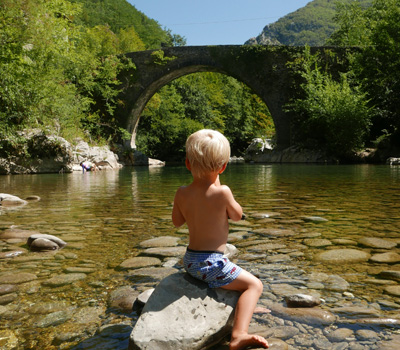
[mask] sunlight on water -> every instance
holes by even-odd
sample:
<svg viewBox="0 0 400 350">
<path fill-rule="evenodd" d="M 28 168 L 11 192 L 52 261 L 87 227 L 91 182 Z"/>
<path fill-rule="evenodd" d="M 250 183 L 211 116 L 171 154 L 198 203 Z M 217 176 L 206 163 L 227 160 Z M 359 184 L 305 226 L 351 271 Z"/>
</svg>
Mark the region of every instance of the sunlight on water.
<svg viewBox="0 0 400 350">
<path fill-rule="evenodd" d="M 38 195 L 41 200 L 16 209 L 0 209 L 0 231 L 12 227 L 55 235 L 69 243 L 61 252 L 65 255 L 55 262 L 43 260 L 32 260 L 23 264 L 16 259 L 0 260 L 1 273 L 31 272 L 39 278 L 20 290 L 19 297 L 10 304 L 16 307 L 9 312 L 9 316 L 0 320 L 0 328 L 21 328 L 21 337 L 37 346 L 37 337 L 46 337 L 46 327 L 41 328 L 39 336 L 34 330 L 38 322 L 27 314 L 22 319 L 20 314 L 39 301 L 63 300 L 75 305 L 86 305 L 96 299 L 96 305 L 105 305 L 107 292 L 119 285 L 124 278 L 117 268 L 122 261 L 140 253 L 139 242 L 158 236 L 177 236 L 182 238 L 182 243 L 186 243 L 186 236 L 174 228 L 170 219 L 173 197 L 177 188 L 192 181 L 190 175 L 183 166 L 159 168 L 126 168 L 120 171 L 89 173 L 0 176 L 0 193 L 6 193 L 25 198 L 30 195 Z M 400 167 L 361 165 L 336 166 L 296 165 L 257 165 L 231 164 L 221 178 L 221 182 L 230 186 L 237 200 L 243 207 L 252 230 L 263 229 L 292 230 L 297 234 L 284 240 L 288 250 L 304 244 L 302 234 L 332 241 L 340 239 L 357 242 L 363 237 L 379 237 L 400 243 Z M 364 280 L 378 265 L 368 262 L 348 265 L 324 264 L 314 261 L 313 257 L 317 252 L 334 248 L 329 246 L 309 246 L 304 256 L 296 262 L 304 269 L 340 274 L 348 281 L 354 283 L 353 292 L 358 290 L 372 299 L 383 292 L 379 286 L 365 288 Z M 92 268 L 97 271 L 73 286 L 55 288 L 50 290 L 39 282 L 77 265 Z M 279 215 L 279 219 L 256 220 L 251 217 L 258 213 L 271 213 Z M 307 221 L 303 217 L 318 217 L 329 220 L 322 223 Z M 0 245 L 0 249 L 11 249 L 10 246 Z M 15 247 L 21 247 L 22 243 L 15 242 Z M 104 283 L 99 289 L 96 283 Z"/>
</svg>

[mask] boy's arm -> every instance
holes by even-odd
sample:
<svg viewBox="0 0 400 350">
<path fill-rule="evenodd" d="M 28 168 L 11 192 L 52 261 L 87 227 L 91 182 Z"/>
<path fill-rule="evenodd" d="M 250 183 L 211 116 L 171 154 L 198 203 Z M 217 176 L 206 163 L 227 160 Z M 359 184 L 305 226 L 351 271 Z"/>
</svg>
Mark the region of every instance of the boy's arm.
<svg viewBox="0 0 400 350">
<path fill-rule="evenodd" d="M 243 212 L 242 208 L 239 203 L 235 200 L 231 191 L 229 187 L 224 185 L 222 186 L 224 193 L 224 195 L 227 201 L 227 206 L 226 204 L 228 217 L 229 218 L 234 221 L 238 221 L 242 219 Z"/>
<path fill-rule="evenodd" d="M 183 225 L 186 221 L 179 207 L 179 203 L 178 205 L 181 189 L 178 189 L 178 190 L 175 195 L 172 213 L 172 221 L 175 227 L 179 227 Z"/>
</svg>

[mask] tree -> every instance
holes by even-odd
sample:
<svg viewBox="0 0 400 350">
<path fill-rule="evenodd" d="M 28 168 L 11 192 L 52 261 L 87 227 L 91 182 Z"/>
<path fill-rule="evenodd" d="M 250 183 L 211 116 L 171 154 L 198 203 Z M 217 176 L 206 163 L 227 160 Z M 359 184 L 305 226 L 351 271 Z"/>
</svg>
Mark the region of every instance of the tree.
<svg viewBox="0 0 400 350">
<path fill-rule="evenodd" d="M 362 9 L 358 4 L 342 5 L 339 9 L 336 18 L 341 27 L 333 34 L 331 43 L 338 45 L 356 45 L 364 48 L 355 57 L 353 68 L 356 78 L 360 82 L 362 89 L 366 92 L 375 113 L 373 119 L 372 136 L 379 139 L 382 134 L 387 134 L 392 144 L 400 146 L 400 98 L 399 94 L 400 88 L 400 58 L 399 54 L 400 36 L 400 0 L 375 0 L 370 8 Z"/>
<path fill-rule="evenodd" d="M 295 112 L 295 135 L 297 142 L 307 147 L 324 149 L 332 156 L 344 157 L 363 147 L 365 139 L 369 129 L 371 111 L 365 94 L 360 90 L 359 86 L 354 86 L 350 83 L 351 73 L 341 73 L 339 80 L 334 80 L 329 72 L 322 70 L 319 56 L 310 54 L 309 48 L 306 49 L 298 71 L 304 81 L 301 86 L 304 92 L 304 97 L 295 99 L 288 107 L 289 111 Z"/>
</svg>

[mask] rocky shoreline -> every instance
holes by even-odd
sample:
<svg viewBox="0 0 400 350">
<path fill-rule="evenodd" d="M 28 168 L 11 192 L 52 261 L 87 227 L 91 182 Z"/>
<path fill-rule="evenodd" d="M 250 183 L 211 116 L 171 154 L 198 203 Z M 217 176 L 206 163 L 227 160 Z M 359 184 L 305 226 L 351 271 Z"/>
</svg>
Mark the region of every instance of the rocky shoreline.
<svg viewBox="0 0 400 350">
<path fill-rule="evenodd" d="M 300 233 L 285 229 L 260 229 L 246 219 L 231 226 L 230 243 L 237 247 L 238 251 L 234 258 L 243 267 L 259 277 L 263 281 L 264 291 L 259 304 L 270 309 L 271 314 L 254 314 L 250 330 L 268 338 L 272 350 L 303 350 L 307 349 L 326 350 L 392 350 L 400 348 L 400 302 L 399 271 L 395 264 L 400 262 L 400 256 L 393 251 L 399 241 L 368 237 L 358 241 L 320 239 L 317 233 Z M 0 332 L 2 349 L 9 350 L 17 348 L 34 349 L 36 343 L 47 349 L 75 349 L 96 348 L 95 343 L 103 348 L 117 350 L 127 349 L 132 329 L 137 321 L 140 310 L 147 298 L 141 293 L 149 294 L 165 277 L 182 271 L 181 260 L 187 245 L 187 230 L 179 230 L 176 236 L 157 237 L 142 241 L 133 256 L 108 267 L 113 269 L 116 280 L 114 288 L 97 279 L 105 267 L 97 262 L 87 259 L 81 260 L 76 252 L 85 244 L 84 237 L 72 234 L 64 234 L 59 237 L 68 244 L 64 249 L 47 252 L 30 252 L 24 245 L 28 237 L 38 232 L 11 227 L 0 231 L 0 263 L 3 271 L 0 275 L 0 315 L 10 326 L 16 322 L 25 324 L 23 328 L 13 327 L 3 328 Z M 372 261 L 395 266 L 371 269 L 368 280 L 345 280 L 341 275 L 302 268 L 302 261 L 308 253 L 308 247 L 329 247 L 316 258 L 327 267 L 331 264 L 350 264 L 354 261 Z M 321 305 L 307 308 L 288 307 L 287 296 L 304 294 L 323 301 Z M 363 295 L 362 288 L 356 286 L 362 283 L 385 287 L 385 293 L 375 300 Z M 251 219 L 259 223 L 271 220 L 279 213 L 251 213 Z M 40 295 L 48 295 L 47 301 L 24 304 L 23 300 Z M 228 350 L 227 339 L 223 339 L 211 349 L 218 350 Z M 62 295 L 71 289 L 76 291 L 75 300 L 63 300 Z M 91 289 L 89 299 L 79 283 L 87 283 Z M 322 217 L 302 217 L 304 221 L 322 222 Z M 291 238 L 299 242 L 288 247 L 288 242 Z"/>
</svg>

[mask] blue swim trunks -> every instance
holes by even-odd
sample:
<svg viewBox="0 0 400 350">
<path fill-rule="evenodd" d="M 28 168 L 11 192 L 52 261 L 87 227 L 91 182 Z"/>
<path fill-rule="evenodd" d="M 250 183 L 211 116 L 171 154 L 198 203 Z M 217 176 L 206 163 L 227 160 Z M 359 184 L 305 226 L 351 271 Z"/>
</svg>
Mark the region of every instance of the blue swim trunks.
<svg viewBox="0 0 400 350">
<path fill-rule="evenodd" d="M 185 269 L 191 276 L 208 283 L 210 288 L 216 288 L 224 286 L 235 280 L 239 275 L 242 270 L 240 267 L 233 263 L 220 252 L 214 251 L 198 251 L 187 248 L 183 261 Z"/>
</svg>

